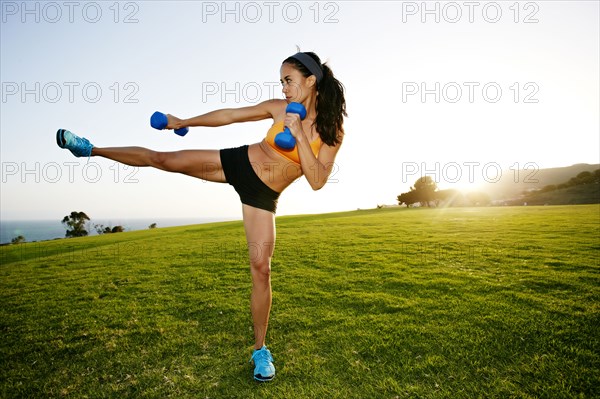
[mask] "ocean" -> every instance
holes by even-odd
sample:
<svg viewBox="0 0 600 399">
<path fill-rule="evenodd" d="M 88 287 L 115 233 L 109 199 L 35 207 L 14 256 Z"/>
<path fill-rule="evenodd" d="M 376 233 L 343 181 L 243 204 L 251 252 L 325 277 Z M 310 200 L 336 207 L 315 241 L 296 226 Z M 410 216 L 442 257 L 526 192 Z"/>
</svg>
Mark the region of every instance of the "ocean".
<svg viewBox="0 0 600 399">
<path fill-rule="evenodd" d="M 66 229 L 59 220 L 0 220 L 0 244 L 9 243 L 16 237 L 20 235 L 24 236 L 26 242 L 30 242 L 48 240 L 59 238 L 65 238 Z M 88 232 L 90 236 L 97 234 L 93 226 L 96 224 L 113 227 L 119 225 L 123 226 L 126 231 L 144 230 L 149 228 L 152 223 L 156 223 L 158 228 L 199 224 L 224 221 L 236 220 L 238 219 L 225 217 L 217 218 L 210 218 L 206 217 L 204 218 L 134 219 L 92 220 L 89 224 Z"/>
</svg>

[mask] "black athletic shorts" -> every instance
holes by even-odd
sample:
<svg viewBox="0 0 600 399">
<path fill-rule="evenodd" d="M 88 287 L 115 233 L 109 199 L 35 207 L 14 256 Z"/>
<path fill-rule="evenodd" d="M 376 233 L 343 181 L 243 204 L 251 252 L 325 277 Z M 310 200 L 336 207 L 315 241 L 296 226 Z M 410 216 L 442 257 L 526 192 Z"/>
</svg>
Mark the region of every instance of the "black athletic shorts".
<svg viewBox="0 0 600 399">
<path fill-rule="evenodd" d="M 240 197 L 242 203 L 274 213 L 276 212 L 277 204 L 280 193 L 273 190 L 264 183 L 255 172 L 249 160 L 248 153 L 248 144 L 240 147 L 224 149 L 220 150 L 220 157 L 223 170 L 227 182 L 232 185 Z"/>
</svg>

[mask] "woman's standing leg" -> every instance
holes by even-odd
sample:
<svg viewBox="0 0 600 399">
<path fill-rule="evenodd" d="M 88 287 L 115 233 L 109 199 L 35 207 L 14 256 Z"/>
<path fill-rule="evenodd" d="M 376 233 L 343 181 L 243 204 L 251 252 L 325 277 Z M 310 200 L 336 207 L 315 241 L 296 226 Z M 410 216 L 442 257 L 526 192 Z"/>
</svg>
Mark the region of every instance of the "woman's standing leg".
<svg viewBox="0 0 600 399">
<path fill-rule="evenodd" d="M 249 253 L 252 282 L 251 305 L 255 341 L 253 358 L 255 363 L 255 380 L 268 381 L 274 377 L 275 370 L 272 364 L 272 356 L 265 346 L 266 335 L 269 319 L 272 299 L 271 284 L 271 264 L 275 243 L 275 215 L 268 211 L 243 204 L 243 216 Z"/>
</svg>

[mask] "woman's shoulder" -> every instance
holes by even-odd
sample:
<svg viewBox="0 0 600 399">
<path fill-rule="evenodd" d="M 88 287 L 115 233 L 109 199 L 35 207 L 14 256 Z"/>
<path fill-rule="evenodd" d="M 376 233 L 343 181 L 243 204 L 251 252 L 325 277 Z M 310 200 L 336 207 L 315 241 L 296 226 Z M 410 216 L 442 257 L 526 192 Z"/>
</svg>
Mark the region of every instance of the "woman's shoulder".
<svg viewBox="0 0 600 399">
<path fill-rule="evenodd" d="M 279 121 L 285 119 L 285 110 L 287 106 L 287 102 L 282 99 L 271 99 L 266 101 L 262 103 L 268 108 L 271 114 L 274 121 Z"/>
</svg>

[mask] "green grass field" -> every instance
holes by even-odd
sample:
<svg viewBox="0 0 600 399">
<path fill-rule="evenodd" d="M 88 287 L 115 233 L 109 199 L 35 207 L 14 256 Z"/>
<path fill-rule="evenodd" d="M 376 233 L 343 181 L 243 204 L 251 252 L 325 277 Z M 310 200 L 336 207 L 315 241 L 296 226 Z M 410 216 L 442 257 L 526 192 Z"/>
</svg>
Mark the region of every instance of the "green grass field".
<svg viewBox="0 0 600 399">
<path fill-rule="evenodd" d="M 267 342 L 274 356 L 278 374 L 272 383 L 262 384 L 252 381 L 250 359 L 253 336 L 249 309 L 250 277 L 242 223 L 234 222 L 142 231 L 0 247 L 0 328 L 1 398 L 10 398 L 546 398 L 591 398 L 600 396 L 600 205 L 574 206 L 437 209 L 387 209 L 277 218 L 278 240 L 273 263 L 273 308 Z"/>
</svg>

